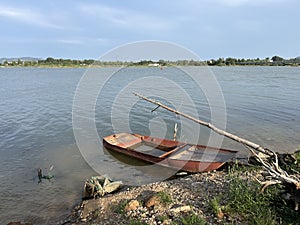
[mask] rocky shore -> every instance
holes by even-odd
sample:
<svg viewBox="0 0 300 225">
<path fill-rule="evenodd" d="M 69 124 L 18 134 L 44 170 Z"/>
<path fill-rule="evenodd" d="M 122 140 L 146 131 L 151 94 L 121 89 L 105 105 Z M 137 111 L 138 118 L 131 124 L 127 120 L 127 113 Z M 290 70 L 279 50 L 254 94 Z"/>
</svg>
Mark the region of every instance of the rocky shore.
<svg viewBox="0 0 300 225">
<path fill-rule="evenodd" d="M 116 193 L 107 195 L 97 199 L 93 199 L 82 201 L 74 210 L 69 219 L 61 224 L 105 224 L 109 225 L 120 224 L 149 224 L 153 225 L 160 224 L 227 224 L 244 224 L 240 217 L 231 217 L 222 211 L 223 202 L 219 202 L 214 205 L 214 201 L 220 196 L 227 196 L 230 180 L 230 176 L 227 171 L 212 171 L 214 172 L 201 173 L 189 175 L 176 179 L 159 182 L 137 187 L 124 187 Z M 242 176 L 244 180 L 253 179 L 253 174 L 246 172 Z"/>
<path fill-rule="evenodd" d="M 113 193 L 83 201 L 75 207 L 69 217 L 59 223 L 59 225 L 158 225 L 194 225 L 225 224 L 230 225 L 249 224 L 279 225 L 300 224 L 299 212 L 293 209 L 294 206 L 291 201 L 287 201 L 282 198 L 282 190 L 280 185 L 274 185 L 265 189 L 263 193 L 260 192 L 262 186 L 257 181 L 262 179 L 265 175 L 265 171 L 258 167 L 231 163 L 231 165 L 227 165 L 223 170 L 179 176 L 173 179 L 168 180 L 135 187 L 131 186 L 125 186 Z M 31 223 L 25 223 L 15 222 L 8 225 L 31 225 Z"/>
</svg>

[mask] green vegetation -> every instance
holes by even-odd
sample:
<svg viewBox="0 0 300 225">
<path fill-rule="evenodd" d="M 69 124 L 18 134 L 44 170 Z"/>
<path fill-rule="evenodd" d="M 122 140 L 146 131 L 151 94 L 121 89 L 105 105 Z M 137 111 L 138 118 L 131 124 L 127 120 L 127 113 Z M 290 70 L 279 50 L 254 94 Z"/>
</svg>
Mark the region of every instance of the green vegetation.
<svg viewBox="0 0 300 225">
<path fill-rule="evenodd" d="M 144 221 L 136 220 L 130 220 L 128 224 L 129 225 L 148 225 L 148 223 L 142 222 Z"/>
<path fill-rule="evenodd" d="M 200 216 L 193 213 L 190 213 L 190 214 L 183 216 L 180 218 L 180 223 L 178 224 L 189 225 L 203 225 L 207 224 L 206 220 Z"/>
<path fill-rule="evenodd" d="M 256 183 L 248 183 L 244 181 L 239 178 L 232 178 L 229 189 L 228 209 L 228 213 L 232 215 L 233 217 L 238 216 L 243 218 L 251 224 L 262 224 L 269 225 L 276 224 L 276 214 L 272 206 L 272 202 L 274 202 L 274 197 L 278 194 L 277 190 L 269 188 L 262 194 L 258 194 L 260 186 Z"/>
<path fill-rule="evenodd" d="M 234 58 L 229 58 L 231 57 L 224 59 L 225 58 L 220 58 L 216 60 L 212 59 L 207 61 L 207 64 L 211 66 L 232 66 L 236 65 L 243 66 L 289 66 L 299 66 L 300 64 L 300 58 L 285 59 L 281 57 L 277 56 L 273 56 L 271 59 L 268 57 L 264 59 L 257 58 L 255 59 L 243 59 L 245 58 L 240 59 Z"/>
<path fill-rule="evenodd" d="M 172 203 L 173 199 L 172 199 L 171 195 L 165 192 L 161 191 L 162 192 L 158 192 L 157 195 L 158 196 L 161 203 L 163 204 L 167 204 Z"/>
<path fill-rule="evenodd" d="M 170 218 L 166 215 L 161 215 L 157 217 L 158 220 L 163 222 L 164 224 L 164 221 L 170 220 L 168 219 Z"/>
<path fill-rule="evenodd" d="M 15 60 L 10 61 L 6 60 L 0 64 L 2 66 L 11 67 L 9 66 L 30 67 L 84 67 L 93 66 L 97 67 L 97 66 L 101 67 L 110 66 L 121 66 L 129 64 L 127 62 L 113 61 L 114 62 L 99 61 L 91 59 L 78 60 L 66 59 L 55 59 L 51 57 L 46 58 L 48 59 L 28 60 L 22 60 L 18 59 L 17 61 Z"/>
<path fill-rule="evenodd" d="M 124 215 L 125 213 L 125 208 L 128 202 L 128 200 L 125 200 L 121 201 L 119 205 L 116 205 L 115 209 L 114 207 L 114 212 L 118 213 L 119 214 Z"/>
<path fill-rule="evenodd" d="M 70 59 L 57 59 L 50 57 L 43 59 L 22 58 L 16 59 L 0 59 L 0 66 L 9 67 L 87 67 L 91 66 L 95 67 L 120 66 L 152 66 L 156 67 L 169 66 L 201 66 L 205 65 L 214 66 L 300 66 L 300 57 L 288 59 L 285 59 L 279 56 L 274 56 L 271 58 L 268 57 L 264 59 L 257 58 L 253 59 L 240 59 L 231 57 L 206 60 L 202 61 L 190 60 L 182 60 L 172 61 L 160 60 L 155 62 L 150 60 L 143 60 L 139 62 L 117 61 L 102 61 L 91 59 L 78 60 Z"/>
<path fill-rule="evenodd" d="M 229 170 L 229 174 L 227 178 L 229 180 L 228 193 L 226 196 L 222 195 L 216 197 L 209 202 L 210 209 L 218 218 L 222 218 L 223 216 L 230 217 L 232 222 L 241 222 L 252 225 L 258 225 L 262 224 L 269 225 L 281 224 L 285 225 L 296 224 L 300 224 L 300 218 L 297 211 L 292 210 L 288 202 L 287 202 L 280 197 L 280 186 L 271 186 L 265 189 L 263 193 L 260 193 L 261 186 L 255 181 L 241 178 L 243 174 L 247 176 L 247 174 L 250 170 L 245 169 L 236 165 L 235 165 Z"/>
<path fill-rule="evenodd" d="M 300 150 L 299 150 L 295 152 L 295 157 L 296 161 L 295 164 L 300 165 Z M 298 167 L 299 169 L 299 166 Z"/>
<path fill-rule="evenodd" d="M 215 216 L 220 217 L 221 217 L 224 211 L 227 211 L 228 206 L 222 206 L 220 203 L 220 197 L 216 197 L 209 202 L 209 207 L 210 205 L 211 209 L 215 215 Z"/>
</svg>

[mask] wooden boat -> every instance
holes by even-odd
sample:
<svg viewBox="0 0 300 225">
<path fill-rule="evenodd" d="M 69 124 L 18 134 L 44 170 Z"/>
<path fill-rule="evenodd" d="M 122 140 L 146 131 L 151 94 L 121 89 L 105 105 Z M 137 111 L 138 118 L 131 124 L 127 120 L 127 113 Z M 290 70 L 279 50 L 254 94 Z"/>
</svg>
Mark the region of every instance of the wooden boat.
<svg viewBox="0 0 300 225">
<path fill-rule="evenodd" d="M 157 164 L 178 170 L 190 172 L 201 172 L 214 170 L 219 168 L 226 162 L 232 159 L 238 151 L 233 150 L 221 149 L 200 145 L 196 145 L 175 141 L 137 134 L 125 133 L 118 133 L 103 138 L 103 145 L 109 150 L 115 151 L 147 162 Z"/>
</svg>

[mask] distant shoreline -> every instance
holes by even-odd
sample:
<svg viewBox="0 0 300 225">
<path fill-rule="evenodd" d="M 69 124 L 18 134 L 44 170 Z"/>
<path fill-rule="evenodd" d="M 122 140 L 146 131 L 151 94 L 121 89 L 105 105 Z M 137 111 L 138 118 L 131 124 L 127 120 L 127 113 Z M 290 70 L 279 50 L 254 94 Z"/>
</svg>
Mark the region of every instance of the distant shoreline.
<svg viewBox="0 0 300 225">
<path fill-rule="evenodd" d="M 193 60 L 179 60 L 175 61 L 161 60 L 156 61 L 148 60 L 143 60 L 138 62 L 128 61 L 102 61 L 91 59 L 78 60 L 68 59 L 56 59 L 49 57 L 46 59 L 26 59 L 22 58 L 14 59 L 16 58 L 11 59 L 5 58 L 0 59 L 0 67 L 30 67 L 53 68 L 78 68 L 101 67 L 137 66 L 140 67 L 157 67 L 159 68 L 171 66 L 289 66 L 296 67 L 300 66 L 300 57 L 293 58 L 289 59 L 285 59 L 278 56 L 274 56 L 271 58 L 260 59 L 258 58 L 254 59 L 250 59 L 224 58 L 214 59 L 201 61 Z"/>
<path fill-rule="evenodd" d="M 153 67 L 144 66 L 130 65 L 109 65 L 101 66 L 97 65 L 79 66 L 54 66 L 46 65 L 44 66 L 0 66 L 0 70 L 2 68 L 38 68 L 43 69 L 41 68 L 56 69 L 75 69 L 94 68 L 102 68 L 121 67 L 125 67 L 150 68 L 155 68 Z M 300 67 L 300 65 L 218 65 L 220 66 L 212 65 L 203 65 L 199 66 L 187 65 L 182 67 L 199 67 L 203 66 L 214 67 Z M 164 68 L 178 66 L 183 66 L 181 65 L 164 65 L 166 66 L 157 67 L 162 69 Z"/>
</svg>

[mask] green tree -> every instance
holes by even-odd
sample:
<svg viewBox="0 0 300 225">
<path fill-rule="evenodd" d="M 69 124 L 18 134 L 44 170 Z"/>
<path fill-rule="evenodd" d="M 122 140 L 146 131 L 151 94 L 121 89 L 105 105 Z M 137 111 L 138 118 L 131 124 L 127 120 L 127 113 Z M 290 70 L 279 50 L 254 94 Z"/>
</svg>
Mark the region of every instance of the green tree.
<svg viewBox="0 0 300 225">
<path fill-rule="evenodd" d="M 216 61 L 216 65 L 220 66 L 224 64 L 225 63 L 224 58 L 220 58 Z"/>
<path fill-rule="evenodd" d="M 225 64 L 228 65 L 235 65 L 237 61 L 237 59 L 233 58 L 229 58 L 231 57 L 227 58 L 226 57 Z"/>
<path fill-rule="evenodd" d="M 272 59 L 274 62 L 281 61 L 285 60 L 281 57 L 277 56 L 273 56 Z"/>
<path fill-rule="evenodd" d="M 50 64 L 55 64 L 55 60 L 56 61 L 54 58 L 50 57 L 48 57 L 45 61 L 45 63 Z"/>
</svg>

